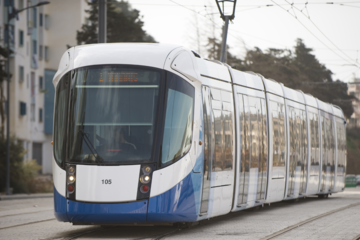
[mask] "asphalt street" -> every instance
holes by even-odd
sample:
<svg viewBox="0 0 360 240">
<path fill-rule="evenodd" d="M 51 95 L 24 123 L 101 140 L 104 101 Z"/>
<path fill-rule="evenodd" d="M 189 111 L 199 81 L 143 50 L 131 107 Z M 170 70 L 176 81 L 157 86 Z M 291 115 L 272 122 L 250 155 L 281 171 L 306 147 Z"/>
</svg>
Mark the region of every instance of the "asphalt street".
<svg viewBox="0 0 360 240">
<path fill-rule="evenodd" d="M 243 211 L 203 221 L 199 224 L 188 228 L 178 228 L 170 226 L 120 226 L 105 228 L 98 226 L 74 226 L 70 223 L 59 222 L 54 218 L 53 209 L 53 199 L 48 197 L 6 200 L 0 201 L 0 239 L 92 239 L 213 239 L 315 239 L 360 239 L 360 187 L 347 189 L 342 193 L 334 194 L 327 199 L 319 199 L 315 196 L 297 201 L 287 201 L 264 206 L 263 208 Z"/>
</svg>

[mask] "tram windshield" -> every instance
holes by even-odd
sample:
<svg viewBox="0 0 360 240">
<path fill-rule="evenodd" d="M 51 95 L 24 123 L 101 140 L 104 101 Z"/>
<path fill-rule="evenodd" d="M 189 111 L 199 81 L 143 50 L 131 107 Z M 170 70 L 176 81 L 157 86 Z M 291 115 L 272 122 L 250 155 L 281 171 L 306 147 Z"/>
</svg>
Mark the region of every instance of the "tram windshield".
<svg viewBox="0 0 360 240">
<path fill-rule="evenodd" d="M 150 68 L 134 67 L 106 66 L 97 66 L 79 69 L 74 72 L 71 95 L 69 123 L 69 133 L 68 154 L 71 162 L 84 163 L 114 163 L 125 162 L 150 161 L 152 153 L 158 102 L 158 96 L 161 77 L 161 72 Z"/>
</svg>

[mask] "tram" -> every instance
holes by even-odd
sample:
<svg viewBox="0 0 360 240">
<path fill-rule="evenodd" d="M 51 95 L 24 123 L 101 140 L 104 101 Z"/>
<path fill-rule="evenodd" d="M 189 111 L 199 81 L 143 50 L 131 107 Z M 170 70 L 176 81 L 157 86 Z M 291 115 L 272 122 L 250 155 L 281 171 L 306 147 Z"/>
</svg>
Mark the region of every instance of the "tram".
<svg viewBox="0 0 360 240">
<path fill-rule="evenodd" d="M 153 224 L 190 223 L 270 203 L 316 195 L 321 198 L 344 190 L 346 163 L 346 122 L 342 110 L 337 106 L 326 103 L 300 91 L 291 89 L 282 84 L 255 73 L 238 71 L 223 63 L 202 58 L 196 53 L 181 46 L 161 44 L 135 43 L 113 43 L 76 46 L 67 50 L 62 57 L 53 82 L 56 90 L 54 118 L 53 159 L 54 199 L 56 220 L 76 224 Z"/>
</svg>

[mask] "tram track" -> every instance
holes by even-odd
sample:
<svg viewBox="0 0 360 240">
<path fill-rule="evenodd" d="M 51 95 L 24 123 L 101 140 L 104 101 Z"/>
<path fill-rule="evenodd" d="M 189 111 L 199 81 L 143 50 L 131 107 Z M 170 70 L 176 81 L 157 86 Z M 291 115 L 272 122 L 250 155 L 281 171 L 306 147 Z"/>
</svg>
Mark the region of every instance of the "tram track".
<svg viewBox="0 0 360 240">
<path fill-rule="evenodd" d="M 15 225 L 4 227 L 0 227 L 0 230 L 12 228 L 22 226 L 34 224 L 39 223 L 50 221 L 52 221 L 56 219 L 54 218 L 50 218 L 52 219 L 47 219 L 38 221 L 30 222 L 21 224 Z"/>
<path fill-rule="evenodd" d="M 298 223 L 292 225 L 288 227 L 269 235 L 265 237 L 260 239 L 261 240 L 268 240 L 273 239 L 298 228 L 299 227 L 307 224 L 314 221 L 330 215 L 335 213 L 343 211 L 350 208 L 355 207 L 360 205 L 360 202 L 352 204 L 351 204 L 344 207 L 327 212 L 316 216 L 305 220 Z M 360 235 L 356 237 L 353 239 L 356 240 L 360 239 Z"/>
<path fill-rule="evenodd" d="M 53 207 L 52 209 L 48 209 L 39 211 L 29 212 L 20 213 L 5 215 L 0 215 L 0 217 L 8 217 L 20 215 L 32 214 L 41 213 L 39 212 L 53 211 Z"/>
</svg>

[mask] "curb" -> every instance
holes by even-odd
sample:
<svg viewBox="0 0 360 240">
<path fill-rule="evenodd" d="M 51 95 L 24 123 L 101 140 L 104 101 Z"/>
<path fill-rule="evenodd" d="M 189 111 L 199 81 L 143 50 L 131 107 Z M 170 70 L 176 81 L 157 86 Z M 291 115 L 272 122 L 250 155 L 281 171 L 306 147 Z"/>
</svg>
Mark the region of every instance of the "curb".
<svg viewBox="0 0 360 240">
<path fill-rule="evenodd" d="M 45 198 L 53 198 L 53 193 L 40 193 L 38 194 L 22 194 L 4 195 L 0 195 L 0 201 L 9 200 L 13 200 L 28 199 Z"/>
</svg>

